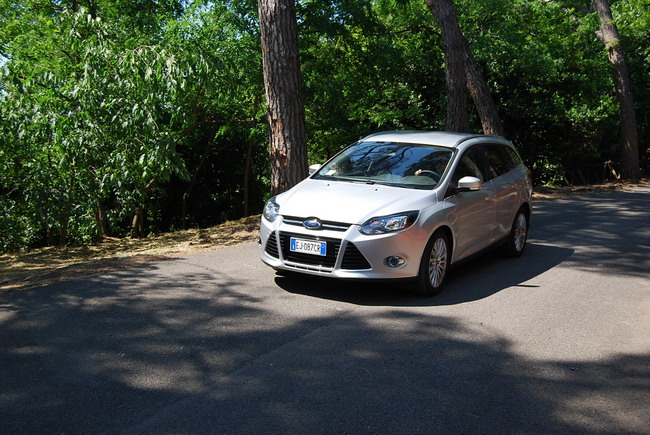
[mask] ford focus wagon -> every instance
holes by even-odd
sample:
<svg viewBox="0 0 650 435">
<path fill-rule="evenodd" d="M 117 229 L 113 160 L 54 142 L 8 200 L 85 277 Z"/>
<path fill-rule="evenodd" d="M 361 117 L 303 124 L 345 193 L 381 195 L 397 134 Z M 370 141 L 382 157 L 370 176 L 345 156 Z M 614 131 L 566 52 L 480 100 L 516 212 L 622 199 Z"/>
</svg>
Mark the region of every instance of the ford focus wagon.
<svg viewBox="0 0 650 435">
<path fill-rule="evenodd" d="M 511 143 L 501 137 L 458 133 L 397 131 L 373 134 L 347 147 L 324 164 L 310 167 L 310 176 L 289 190 L 270 199 L 265 205 L 261 222 L 259 242 L 261 260 L 274 269 L 344 279 L 409 279 L 412 289 L 419 294 L 433 295 L 439 292 L 453 263 L 497 245 L 509 256 L 520 256 L 525 248 L 531 213 L 532 182 L 530 172 Z"/>
</svg>

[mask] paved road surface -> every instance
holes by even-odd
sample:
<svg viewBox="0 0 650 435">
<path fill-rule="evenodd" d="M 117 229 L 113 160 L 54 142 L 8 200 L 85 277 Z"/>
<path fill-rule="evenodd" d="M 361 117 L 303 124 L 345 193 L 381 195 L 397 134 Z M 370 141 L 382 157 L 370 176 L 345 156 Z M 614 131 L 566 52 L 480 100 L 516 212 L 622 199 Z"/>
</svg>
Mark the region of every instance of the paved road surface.
<svg viewBox="0 0 650 435">
<path fill-rule="evenodd" d="M 454 270 L 443 293 L 436 298 L 418 298 L 392 288 L 316 280 L 291 280 L 277 276 L 257 259 L 257 246 L 248 244 L 34 289 L 0 294 L 0 432 L 4 434 L 51 433 L 447 433 L 650 432 L 650 187 L 576 196 L 537 201 L 527 253 L 516 261 L 488 255 Z"/>
</svg>

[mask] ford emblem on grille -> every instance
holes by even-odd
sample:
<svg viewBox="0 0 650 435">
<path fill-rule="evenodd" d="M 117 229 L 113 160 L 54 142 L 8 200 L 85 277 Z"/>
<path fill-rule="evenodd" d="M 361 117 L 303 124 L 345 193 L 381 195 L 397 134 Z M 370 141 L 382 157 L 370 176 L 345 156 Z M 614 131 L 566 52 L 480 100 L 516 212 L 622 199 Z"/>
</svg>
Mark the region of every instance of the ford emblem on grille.
<svg viewBox="0 0 650 435">
<path fill-rule="evenodd" d="M 304 221 L 303 222 L 303 226 L 308 229 L 313 230 L 321 229 L 322 225 L 319 219 L 315 218 L 311 218 Z"/>
</svg>

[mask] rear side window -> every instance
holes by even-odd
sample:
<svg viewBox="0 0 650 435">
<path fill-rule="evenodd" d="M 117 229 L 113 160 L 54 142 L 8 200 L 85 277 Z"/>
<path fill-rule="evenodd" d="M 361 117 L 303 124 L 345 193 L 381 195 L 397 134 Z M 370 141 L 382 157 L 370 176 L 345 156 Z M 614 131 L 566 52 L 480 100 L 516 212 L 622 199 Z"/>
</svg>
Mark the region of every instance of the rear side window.
<svg viewBox="0 0 650 435">
<path fill-rule="evenodd" d="M 506 151 L 506 153 L 511 162 L 513 168 L 517 167 L 518 165 L 522 163 L 521 159 L 517 152 L 513 149 L 510 147 L 505 146 L 507 147 L 504 147 Z"/>
<path fill-rule="evenodd" d="M 484 146 L 485 154 L 491 178 L 497 177 L 510 171 L 518 165 L 520 161 L 518 156 L 514 150 L 509 147 L 504 145 L 491 144 Z"/>
</svg>

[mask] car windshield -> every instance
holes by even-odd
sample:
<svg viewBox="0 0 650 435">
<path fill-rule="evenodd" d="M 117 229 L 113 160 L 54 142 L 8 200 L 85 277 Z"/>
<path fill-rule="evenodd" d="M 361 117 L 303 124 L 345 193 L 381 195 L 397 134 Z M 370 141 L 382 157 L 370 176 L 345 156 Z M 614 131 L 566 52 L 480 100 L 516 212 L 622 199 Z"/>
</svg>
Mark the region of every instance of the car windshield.
<svg viewBox="0 0 650 435">
<path fill-rule="evenodd" d="M 338 180 L 355 182 L 388 184 L 403 187 L 423 189 L 432 189 L 436 187 L 443 175 L 451 158 L 452 151 L 447 148 L 428 145 L 380 142 L 359 142 L 347 148 L 322 167 L 313 177 L 317 179 Z"/>
</svg>

